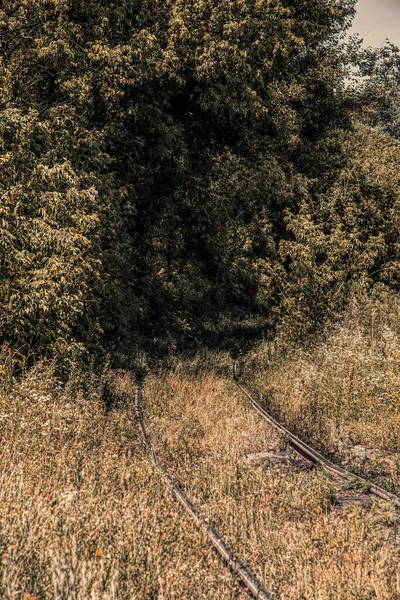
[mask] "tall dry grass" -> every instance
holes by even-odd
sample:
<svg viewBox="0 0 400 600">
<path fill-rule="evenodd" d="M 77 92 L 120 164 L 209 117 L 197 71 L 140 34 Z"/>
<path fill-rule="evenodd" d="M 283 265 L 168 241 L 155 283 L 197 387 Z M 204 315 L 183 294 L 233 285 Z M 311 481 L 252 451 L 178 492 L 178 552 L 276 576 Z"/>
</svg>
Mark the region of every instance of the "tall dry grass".
<svg viewBox="0 0 400 600">
<path fill-rule="evenodd" d="M 244 379 L 266 407 L 289 428 L 344 465 L 400 494 L 400 303 L 395 297 L 385 296 L 378 299 L 365 299 L 354 303 L 343 322 L 332 331 L 324 342 L 310 350 L 292 349 L 285 355 L 277 345 L 265 344 L 247 356 L 244 362 Z"/>
<path fill-rule="evenodd" d="M 219 561 L 202 533 L 193 525 L 153 471 L 143 447 L 133 415 L 133 381 L 130 375 L 107 373 L 100 377 L 72 377 L 67 386 L 60 386 L 50 365 L 42 365 L 15 380 L 12 376 L 12 360 L 6 352 L 0 359 L 1 376 L 0 383 L 0 597 L 9 600 L 55 599 L 62 600 L 242 599 L 247 597 L 227 568 Z M 341 505 L 339 490 L 318 471 L 289 459 L 283 461 L 247 460 L 248 456 L 263 452 L 286 453 L 286 442 L 274 433 L 251 409 L 223 373 L 230 364 L 226 356 L 205 355 L 185 364 L 175 361 L 173 369 L 148 375 L 144 391 L 145 419 L 163 466 L 185 487 L 190 496 L 238 554 L 280 600 L 400 599 L 399 550 L 396 540 L 396 515 L 388 504 L 378 501 L 370 507 L 357 503 Z"/>
<path fill-rule="evenodd" d="M 182 368 L 174 373 L 150 377 L 147 381 L 145 392 L 149 428 L 158 452 L 165 466 L 186 489 L 193 500 L 218 528 L 220 532 L 277 598 L 289 600 L 373 599 L 395 599 L 400 597 L 400 579 L 398 569 L 400 554 L 395 542 L 396 516 L 391 506 L 378 501 L 369 507 L 358 503 L 351 503 L 345 506 L 339 504 L 339 491 L 322 473 L 290 460 L 284 462 L 246 461 L 247 456 L 271 450 L 276 454 L 285 449 L 285 440 L 278 438 L 273 430 L 252 411 L 230 382 L 215 374 Z"/>
<path fill-rule="evenodd" d="M 116 398 L 126 398 L 107 411 L 102 395 L 102 382 L 72 379 L 67 387 L 61 388 L 50 367 L 42 365 L 16 382 L 12 380 L 7 355 L 0 362 L 3 370 L 0 397 L 0 599 L 8 600 L 165 599 L 241 598 L 241 592 L 229 571 L 222 566 L 204 538 L 186 517 L 152 470 L 141 444 L 130 401 L 132 381 L 120 375 L 108 382 L 114 390 Z"/>
</svg>

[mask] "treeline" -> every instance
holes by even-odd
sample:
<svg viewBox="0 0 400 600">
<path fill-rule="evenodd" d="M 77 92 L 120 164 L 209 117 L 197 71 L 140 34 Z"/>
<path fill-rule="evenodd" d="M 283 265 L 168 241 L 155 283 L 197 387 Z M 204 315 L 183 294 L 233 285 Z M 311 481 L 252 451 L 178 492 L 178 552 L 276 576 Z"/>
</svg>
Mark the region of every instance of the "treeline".
<svg viewBox="0 0 400 600">
<path fill-rule="evenodd" d="M 235 324 L 256 316 L 266 332 L 302 339 L 339 314 L 353 290 L 374 285 L 398 286 L 399 267 L 399 160 L 397 95 L 399 86 L 391 66 L 398 60 L 395 47 L 365 53 L 357 43 L 344 44 L 356 0 L 22 0 L 4 0 L 0 13 L 0 334 L 3 342 L 27 355 L 60 357 L 70 362 L 106 352 L 132 354 L 141 349 L 193 347 L 213 334 L 226 337 Z M 350 83 L 356 64 L 363 76 L 357 84 Z"/>
</svg>

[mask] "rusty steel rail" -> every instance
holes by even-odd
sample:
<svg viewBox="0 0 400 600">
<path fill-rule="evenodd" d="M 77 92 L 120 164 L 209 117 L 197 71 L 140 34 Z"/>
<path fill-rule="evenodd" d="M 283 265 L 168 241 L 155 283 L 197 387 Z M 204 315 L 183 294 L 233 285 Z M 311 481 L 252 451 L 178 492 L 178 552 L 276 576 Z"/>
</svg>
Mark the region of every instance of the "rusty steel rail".
<svg viewBox="0 0 400 600">
<path fill-rule="evenodd" d="M 312 462 L 319 465 L 325 470 L 343 478 L 351 482 L 356 482 L 363 485 L 367 491 L 396 505 L 400 507 L 400 498 L 394 494 L 333 463 L 311 447 L 283 426 L 262 408 L 261 406 L 239 382 L 239 375 L 235 364 L 234 371 L 234 380 L 237 386 L 248 399 L 253 407 L 261 416 L 265 420 L 277 430 L 283 434 L 297 453 Z"/>
<path fill-rule="evenodd" d="M 194 520 L 200 528 L 205 531 L 213 547 L 222 559 L 228 564 L 231 569 L 240 579 L 248 592 L 258 600 L 273 600 L 273 596 L 262 585 L 253 573 L 236 555 L 224 542 L 219 534 L 213 527 L 208 524 L 206 520 L 195 507 L 185 492 L 168 474 L 163 468 L 158 459 L 146 429 L 144 422 L 142 411 L 142 400 L 141 387 L 137 384 L 135 392 L 135 412 L 138 424 L 142 434 L 143 440 L 150 457 L 152 463 L 155 469 L 183 507 Z"/>
</svg>

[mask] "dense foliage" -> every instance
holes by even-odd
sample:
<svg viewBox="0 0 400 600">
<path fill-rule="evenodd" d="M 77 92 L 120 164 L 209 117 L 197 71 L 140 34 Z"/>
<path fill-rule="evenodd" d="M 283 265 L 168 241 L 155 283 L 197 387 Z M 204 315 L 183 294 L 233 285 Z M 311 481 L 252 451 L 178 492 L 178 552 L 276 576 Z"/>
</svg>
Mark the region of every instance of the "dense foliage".
<svg viewBox="0 0 400 600">
<path fill-rule="evenodd" d="M 362 38 L 355 36 L 351 40 L 348 46 L 348 58 L 353 65 L 352 76 L 352 84 L 348 92 L 354 95 L 353 101 L 355 108 L 359 112 L 362 119 L 370 124 L 383 130 L 400 141 L 400 49 L 388 40 L 379 48 L 364 47 Z"/>
<path fill-rule="evenodd" d="M 75 358 L 91 351 L 123 349 L 127 354 L 152 342 L 188 347 L 204 337 L 205 331 L 225 331 L 219 324 L 237 322 L 257 313 L 267 329 L 299 337 L 310 333 L 331 314 L 340 311 L 356 280 L 394 282 L 398 256 L 398 143 L 362 124 L 354 128 L 354 113 L 347 89 L 343 39 L 354 12 L 355 0 L 115 0 L 4 0 L 0 14 L 0 240 L 0 324 L 3 341 L 26 352 Z"/>
</svg>

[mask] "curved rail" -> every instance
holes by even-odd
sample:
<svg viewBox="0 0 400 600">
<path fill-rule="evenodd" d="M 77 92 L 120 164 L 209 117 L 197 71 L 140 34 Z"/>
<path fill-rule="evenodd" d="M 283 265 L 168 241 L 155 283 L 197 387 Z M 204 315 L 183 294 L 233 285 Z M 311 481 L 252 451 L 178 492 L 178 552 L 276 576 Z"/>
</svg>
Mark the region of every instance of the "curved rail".
<svg viewBox="0 0 400 600">
<path fill-rule="evenodd" d="M 350 472 L 339 466 L 333 463 L 289 431 L 264 410 L 260 405 L 243 386 L 239 383 L 237 369 L 235 365 L 234 370 L 234 380 L 237 386 L 249 400 L 253 407 L 261 416 L 265 420 L 277 430 L 285 435 L 292 447 L 301 455 L 312 462 L 320 465 L 323 469 L 348 480 L 360 483 L 369 491 L 373 494 L 400 506 L 400 498 L 378 486 L 369 482 L 363 478 Z"/>
<path fill-rule="evenodd" d="M 135 392 L 135 413 L 143 438 L 146 447 L 150 456 L 151 462 L 164 481 L 187 512 L 206 533 L 216 551 L 239 577 L 246 588 L 257 600 L 273 600 L 273 596 L 264 588 L 257 578 L 252 572 L 236 555 L 224 542 L 219 534 L 213 527 L 208 524 L 206 520 L 195 507 L 182 488 L 176 483 L 172 479 L 162 467 L 155 452 L 144 423 L 142 412 L 142 398 L 140 385 L 137 385 Z"/>
</svg>

